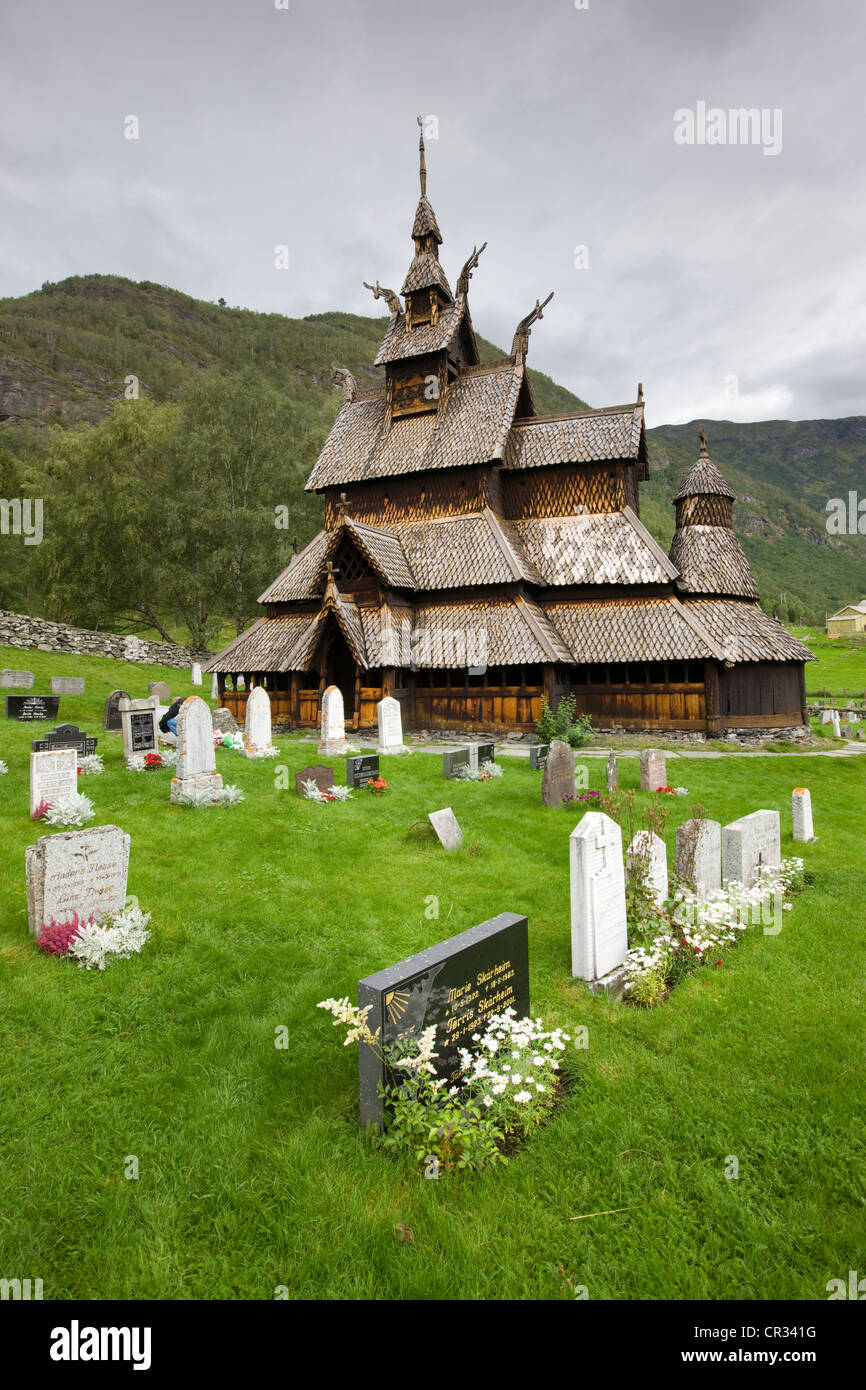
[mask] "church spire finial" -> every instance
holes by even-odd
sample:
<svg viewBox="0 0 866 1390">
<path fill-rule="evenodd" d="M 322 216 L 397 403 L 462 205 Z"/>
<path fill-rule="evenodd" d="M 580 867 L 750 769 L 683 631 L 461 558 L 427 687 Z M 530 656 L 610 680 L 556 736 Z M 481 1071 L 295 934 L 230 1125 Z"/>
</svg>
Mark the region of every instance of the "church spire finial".
<svg viewBox="0 0 866 1390">
<path fill-rule="evenodd" d="M 416 117 L 419 128 L 419 158 L 420 188 L 422 197 L 426 196 L 426 175 L 427 177 L 424 139 L 423 130 L 423 119 L 420 115 Z"/>
<path fill-rule="evenodd" d="M 708 458 L 708 450 L 705 426 L 702 424 L 699 431 L 700 447 L 700 458 Z"/>
</svg>

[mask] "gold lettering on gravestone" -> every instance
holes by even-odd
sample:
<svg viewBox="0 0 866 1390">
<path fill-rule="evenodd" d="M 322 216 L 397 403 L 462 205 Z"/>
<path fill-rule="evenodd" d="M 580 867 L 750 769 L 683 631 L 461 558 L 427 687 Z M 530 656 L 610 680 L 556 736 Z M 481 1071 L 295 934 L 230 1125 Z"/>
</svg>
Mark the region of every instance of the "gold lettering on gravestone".
<svg viewBox="0 0 866 1390">
<path fill-rule="evenodd" d="M 474 1029 L 485 1027 L 490 1017 L 515 1004 L 516 1000 L 514 987 L 515 971 L 510 960 L 506 960 L 489 969 L 477 973 L 476 977 L 449 990 L 443 1022 L 446 1037 L 450 1042 L 457 1036 L 469 1033 Z M 462 1075 L 462 1067 L 452 1072 L 449 1079 L 453 1082 Z"/>
</svg>

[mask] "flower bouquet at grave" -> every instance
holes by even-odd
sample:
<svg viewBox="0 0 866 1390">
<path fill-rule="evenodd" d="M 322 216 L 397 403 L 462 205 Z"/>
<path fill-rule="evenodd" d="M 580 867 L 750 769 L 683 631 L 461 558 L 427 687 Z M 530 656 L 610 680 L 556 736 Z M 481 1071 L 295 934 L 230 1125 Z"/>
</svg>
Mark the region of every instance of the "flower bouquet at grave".
<svg viewBox="0 0 866 1390">
<path fill-rule="evenodd" d="M 0 759 L 0 775 L 4 775 L 8 773 L 8 766 L 4 760 Z"/>
<path fill-rule="evenodd" d="M 215 748 L 220 746 L 237 751 L 243 751 L 244 743 L 243 737 L 241 733 L 223 732 L 215 731 L 213 736 Z"/>
<path fill-rule="evenodd" d="M 174 804 L 197 809 L 204 809 L 219 805 L 232 806 L 244 801 L 245 797 L 238 787 L 226 784 L 223 788 L 213 789 L 199 787 L 178 795 Z"/>
<path fill-rule="evenodd" d="M 322 791 L 317 785 L 315 780 L 311 778 L 302 783 L 305 798 L 317 803 L 345 802 L 352 797 L 352 789 L 345 786 L 334 786 Z"/>
<path fill-rule="evenodd" d="M 70 793 L 59 797 L 53 802 L 43 800 L 36 807 L 31 818 L 35 820 L 42 820 L 47 825 L 55 829 L 59 828 L 80 827 L 94 818 L 95 810 L 93 804 L 87 796 L 79 793 Z"/>
<path fill-rule="evenodd" d="M 380 796 L 384 794 L 387 789 L 387 784 L 386 779 L 380 777 L 369 780 L 366 785 L 368 790 L 372 793 Z"/>
<path fill-rule="evenodd" d="M 459 768 L 456 775 L 457 780 L 463 780 L 477 782 L 483 782 L 503 776 L 503 770 L 501 766 L 492 761 L 486 761 L 477 768 L 473 768 L 469 765 L 464 765 Z"/>
<path fill-rule="evenodd" d="M 112 956 L 122 960 L 139 953 L 151 934 L 147 927 L 150 916 L 134 904 L 97 921 L 92 914 L 87 921 L 74 912 L 68 921 L 58 923 L 52 918 L 50 924 L 42 929 L 37 945 L 46 953 L 75 959 L 80 967 L 104 970 L 108 958 Z"/>
<path fill-rule="evenodd" d="M 104 770 L 104 765 L 102 755 L 95 753 L 86 755 L 79 755 L 77 771 L 79 775 L 101 775 Z"/>
<path fill-rule="evenodd" d="M 688 795 L 688 789 L 683 787 L 669 786 L 663 786 L 656 789 L 659 794 L 664 794 Z"/>
<path fill-rule="evenodd" d="M 154 752 L 149 752 L 144 755 L 144 771 L 149 772 L 161 769 L 164 765 L 163 759 L 160 753 Z"/>
</svg>

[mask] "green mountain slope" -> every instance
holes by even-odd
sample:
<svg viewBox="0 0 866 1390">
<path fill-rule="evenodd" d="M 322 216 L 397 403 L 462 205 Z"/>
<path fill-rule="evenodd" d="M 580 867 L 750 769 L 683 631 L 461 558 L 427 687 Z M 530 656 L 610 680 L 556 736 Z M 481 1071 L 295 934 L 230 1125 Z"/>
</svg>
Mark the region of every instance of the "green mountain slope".
<svg viewBox="0 0 866 1390">
<path fill-rule="evenodd" d="M 30 461 L 44 459 L 51 449 L 52 429 L 94 424 L 108 416 L 137 380 L 141 394 L 157 403 L 174 402 L 200 372 L 224 375 L 250 370 L 289 399 L 304 443 L 303 457 L 294 460 L 290 490 L 299 490 L 301 471 L 312 461 L 338 410 L 341 397 L 329 384 L 331 365 L 347 366 L 363 390 L 381 378 L 372 363 L 387 320 L 334 312 L 297 319 L 214 305 L 149 282 L 136 283 L 119 277 L 91 275 L 69 279 L 17 299 L 0 300 L 0 487 L 5 498 L 17 495 Z M 756 574 L 764 606 L 787 617 L 823 622 L 825 613 L 866 595 L 866 537 L 827 535 L 825 502 L 854 490 L 866 497 L 866 417 L 842 420 L 740 424 L 707 421 L 711 454 L 738 495 L 735 526 Z M 683 426 L 662 426 L 649 431 L 651 479 L 641 487 L 641 516 L 666 549 L 673 531 L 672 497 L 684 472 L 697 457 L 697 423 Z M 529 372 L 537 410 L 543 414 L 585 408 L 585 403 L 542 373 Z M 479 337 L 480 358 L 486 363 L 502 356 L 502 350 Z M 302 533 L 315 523 L 308 498 L 298 505 Z M 30 611 L 41 612 L 38 579 L 26 587 Z"/>
</svg>

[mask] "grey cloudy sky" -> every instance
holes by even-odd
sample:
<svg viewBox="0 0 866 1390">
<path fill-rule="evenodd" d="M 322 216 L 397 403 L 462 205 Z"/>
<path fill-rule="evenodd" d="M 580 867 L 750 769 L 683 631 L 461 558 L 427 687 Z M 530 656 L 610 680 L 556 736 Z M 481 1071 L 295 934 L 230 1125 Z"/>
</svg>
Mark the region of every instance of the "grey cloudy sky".
<svg viewBox="0 0 866 1390">
<path fill-rule="evenodd" d="M 375 313 L 364 279 L 399 288 L 411 257 L 409 230 L 418 192 L 416 112 L 438 118 L 439 137 L 428 141 L 429 194 L 445 239 L 441 254 L 452 285 L 474 243 L 489 242 L 471 284 L 475 329 L 508 350 L 516 321 L 553 288 L 556 297 L 532 335 L 529 361 L 597 406 L 630 400 L 642 379 L 650 425 L 705 416 L 743 420 L 863 414 L 866 373 L 866 181 L 863 170 L 866 9 L 861 0 L 596 0 L 579 9 L 573 0 L 286 0 L 150 0 L 123 6 L 112 0 L 42 0 L 4 9 L 0 39 L 2 100 L 0 295 L 18 295 L 68 275 L 101 272 L 166 283 L 197 297 L 295 316 L 332 309 Z M 760 145 L 675 143 L 675 111 L 712 107 L 781 110 L 781 151 L 768 156 Z M 289 270 L 274 269 L 274 246 L 289 246 Z M 129 114 L 141 122 L 138 141 L 123 136 Z M 574 267 L 578 246 L 588 247 L 588 269 Z"/>
</svg>

